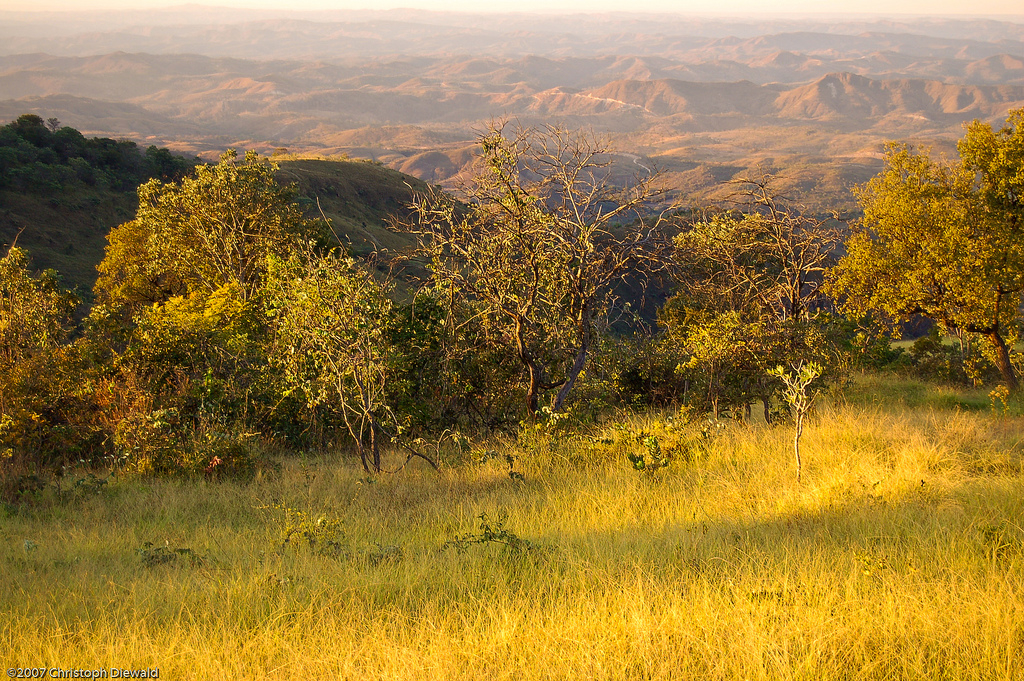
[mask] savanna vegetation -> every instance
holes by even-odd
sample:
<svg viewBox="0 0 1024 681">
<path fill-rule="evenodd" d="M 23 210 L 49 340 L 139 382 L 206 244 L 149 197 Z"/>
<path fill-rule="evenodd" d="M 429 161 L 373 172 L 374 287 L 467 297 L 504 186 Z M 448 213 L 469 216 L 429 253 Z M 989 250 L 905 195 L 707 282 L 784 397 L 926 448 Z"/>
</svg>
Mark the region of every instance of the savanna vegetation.
<svg viewBox="0 0 1024 681">
<path fill-rule="evenodd" d="M 395 250 L 356 244 L 270 162 L 252 152 L 139 185 L 136 216 L 112 230 L 89 305 L 62 287 L 55 271 L 33 272 L 25 250 L 12 246 L 0 262 L 0 489 L 3 523 L 0 649 L 9 666 L 158 667 L 167 678 L 316 676 L 402 678 L 1016 678 L 1024 669 L 1022 463 L 1017 341 L 1024 262 L 1018 262 L 1024 117 L 1015 111 L 1002 131 L 973 123 L 953 164 L 895 145 L 881 174 L 858 191 L 865 218 L 853 228 L 803 209 L 770 175 L 736 182 L 733 203 L 685 210 L 668 203 L 653 173 L 612 184 L 601 140 L 558 128 L 524 130 L 496 124 L 482 136 L 478 170 L 458 197 L 424 187 L 390 219 Z M 931 331 L 904 348 L 890 342 L 915 314 L 932 320 Z M 637 292 L 669 291 L 654 316 Z"/>
</svg>

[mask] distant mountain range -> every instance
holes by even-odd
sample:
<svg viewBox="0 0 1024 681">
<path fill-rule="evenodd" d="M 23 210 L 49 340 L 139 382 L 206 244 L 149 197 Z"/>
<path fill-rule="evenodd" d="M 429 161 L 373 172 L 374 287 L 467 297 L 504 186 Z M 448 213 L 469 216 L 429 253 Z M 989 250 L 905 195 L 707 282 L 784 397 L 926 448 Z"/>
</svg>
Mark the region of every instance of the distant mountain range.
<svg viewBox="0 0 1024 681">
<path fill-rule="evenodd" d="M 898 137 L 950 151 L 964 121 L 980 118 L 998 125 L 1009 109 L 1024 106 L 1024 23 L 991 20 L 830 18 L 745 20 L 619 15 L 566 16 L 445 14 L 413 11 L 283 14 L 183 7 L 145 15 L 0 13 L 0 120 L 28 112 L 55 117 L 88 133 L 127 138 L 211 157 L 228 147 L 368 157 L 432 182 L 453 184 L 472 157 L 475 134 L 492 119 L 514 117 L 526 124 L 556 123 L 606 133 L 620 152 L 622 173 L 659 165 L 682 193 L 698 194 L 722 179 L 754 169 L 785 172 L 812 189 L 823 204 L 848 201 L 847 187 L 877 171 L 883 141 Z"/>
<path fill-rule="evenodd" d="M 765 56 L 781 51 L 855 58 L 875 52 L 891 52 L 935 58 L 978 59 L 1004 53 L 1020 54 L 1024 35 L 1024 14 L 1008 20 L 929 17 L 856 17 L 822 14 L 800 18 L 789 16 L 714 17 L 671 14 L 596 13 L 536 14 L 518 12 L 481 14 L 411 10 L 353 11 L 240 10 L 187 5 L 156 10 L 104 12 L 30 12 L 0 11 L 0 55 L 41 51 L 65 56 L 114 52 L 187 53 L 262 59 L 336 59 L 350 57 L 465 55 L 510 56 L 522 55 L 573 56 L 618 54 L 653 55 L 690 62 Z"/>
</svg>

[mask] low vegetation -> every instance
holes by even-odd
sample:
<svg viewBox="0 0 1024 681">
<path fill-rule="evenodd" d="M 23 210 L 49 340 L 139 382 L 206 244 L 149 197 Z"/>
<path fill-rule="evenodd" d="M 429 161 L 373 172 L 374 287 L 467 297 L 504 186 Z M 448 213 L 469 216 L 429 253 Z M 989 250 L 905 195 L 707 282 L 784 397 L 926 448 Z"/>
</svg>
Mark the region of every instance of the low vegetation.
<svg viewBox="0 0 1024 681">
<path fill-rule="evenodd" d="M 1021 419 L 992 412 L 984 395 L 867 374 L 843 395 L 819 402 L 805 429 L 806 468 L 802 485 L 792 475 L 790 429 L 759 424 L 690 422 L 676 409 L 620 416 L 585 428 L 526 427 L 515 436 L 443 444 L 440 471 L 414 463 L 399 473 L 368 478 L 358 463 L 335 452 L 286 457 L 248 482 L 113 478 L 106 484 L 81 482 L 82 472 L 68 471 L 60 494 L 48 489 L 35 503 L 7 509 L 0 546 L 5 575 L 0 591 L 0 655 L 7 665 L 158 667 L 167 678 L 292 678 L 297 674 L 319 677 L 440 678 L 1014 679 L 1024 667 L 1022 484 Z M 630 458 L 648 456 L 655 441 L 668 465 L 637 470 Z"/>
</svg>

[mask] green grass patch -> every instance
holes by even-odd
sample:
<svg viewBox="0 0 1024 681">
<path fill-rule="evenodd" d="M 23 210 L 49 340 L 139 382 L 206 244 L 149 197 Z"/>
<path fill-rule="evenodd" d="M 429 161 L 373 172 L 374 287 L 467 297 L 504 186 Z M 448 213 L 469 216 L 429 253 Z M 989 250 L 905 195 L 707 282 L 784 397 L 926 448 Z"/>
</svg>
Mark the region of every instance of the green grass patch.
<svg viewBox="0 0 1024 681">
<path fill-rule="evenodd" d="M 946 386 L 917 379 L 900 377 L 895 375 L 864 373 L 855 375 L 851 384 L 843 394 L 843 398 L 848 404 L 861 406 L 874 405 L 890 408 L 900 407 L 911 408 L 959 409 L 974 411 L 991 409 L 990 388 L 968 389 L 956 386 Z"/>
</svg>

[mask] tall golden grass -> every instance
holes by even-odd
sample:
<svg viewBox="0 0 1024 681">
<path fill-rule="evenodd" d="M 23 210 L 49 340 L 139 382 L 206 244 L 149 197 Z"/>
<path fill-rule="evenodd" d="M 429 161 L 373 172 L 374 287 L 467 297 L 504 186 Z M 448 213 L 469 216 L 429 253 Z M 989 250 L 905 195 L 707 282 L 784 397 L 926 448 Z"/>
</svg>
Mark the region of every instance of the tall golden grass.
<svg viewBox="0 0 1024 681">
<path fill-rule="evenodd" d="M 336 455 L 285 458 L 281 473 L 246 484 L 159 480 L 117 481 L 98 494 L 8 509 L 0 527 L 0 657 L 8 667 L 160 668 L 160 679 L 318 679 L 1018 679 L 1024 677 L 1024 474 L 1021 455 L 1024 421 L 985 409 L 984 398 L 883 379 L 864 379 L 847 398 L 823 402 L 804 432 L 804 484 L 796 484 L 789 427 L 729 423 L 696 448 L 696 426 L 681 426 L 671 413 L 624 415 L 608 424 L 478 443 L 474 451 L 498 453 L 482 463 L 451 458 L 440 473 L 413 467 L 369 481 L 353 461 Z M 665 468 L 640 473 L 626 457 L 644 447 L 643 436 L 654 436 L 674 458 Z M 513 455 L 522 480 L 509 476 L 505 454 Z M 516 551 L 501 540 L 527 542 Z M 445 543 L 461 535 L 464 549 Z"/>
</svg>

